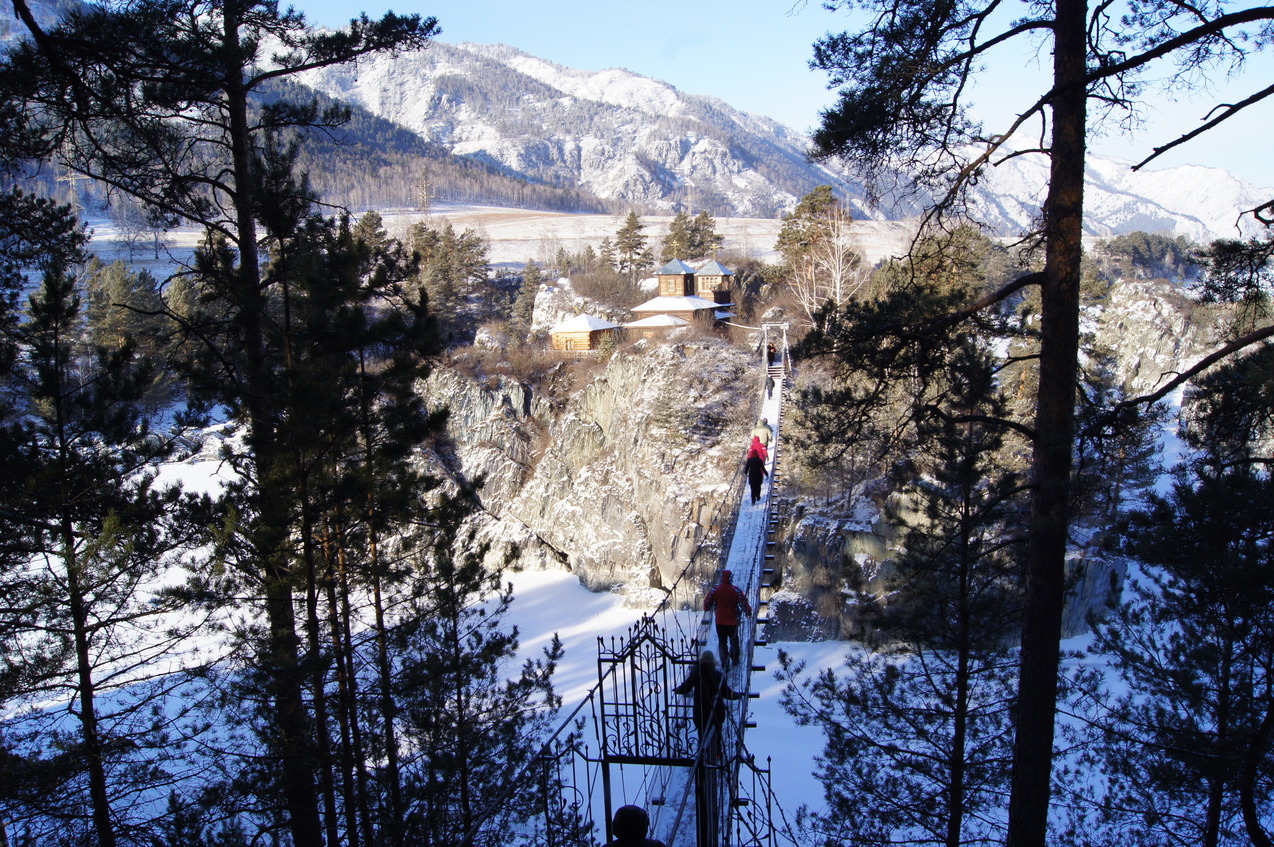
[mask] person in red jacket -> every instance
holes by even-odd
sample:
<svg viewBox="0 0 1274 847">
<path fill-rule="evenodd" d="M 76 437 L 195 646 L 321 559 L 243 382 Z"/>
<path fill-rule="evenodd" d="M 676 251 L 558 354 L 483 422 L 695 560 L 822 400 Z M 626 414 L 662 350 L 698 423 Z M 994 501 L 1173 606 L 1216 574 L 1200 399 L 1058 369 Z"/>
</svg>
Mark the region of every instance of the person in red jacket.
<svg viewBox="0 0 1274 847">
<path fill-rule="evenodd" d="M 747 455 L 749 457 L 754 455 L 759 456 L 763 462 L 768 461 L 768 449 L 762 441 L 760 437 L 754 436 L 751 441 Z"/>
<path fill-rule="evenodd" d="M 740 621 L 740 608 L 746 615 L 751 615 L 752 611 L 746 595 L 733 584 L 731 570 L 722 570 L 721 575 L 721 582 L 706 595 L 704 601 L 705 611 L 715 608 L 715 621 L 718 640 L 718 649 L 723 667 L 728 667 L 739 662 L 741 653 L 738 632 Z"/>
</svg>

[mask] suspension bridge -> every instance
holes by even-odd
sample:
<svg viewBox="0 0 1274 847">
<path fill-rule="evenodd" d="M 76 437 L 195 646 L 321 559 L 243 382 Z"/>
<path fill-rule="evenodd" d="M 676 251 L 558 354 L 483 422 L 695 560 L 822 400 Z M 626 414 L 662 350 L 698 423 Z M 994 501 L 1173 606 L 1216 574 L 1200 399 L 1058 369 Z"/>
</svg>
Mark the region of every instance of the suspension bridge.
<svg viewBox="0 0 1274 847">
<path fill-rule="evenodd" d="M 743 472 L 736 473 L 730 493 L 734 517 L 722 537 L 712 585 L 720 582 L 720 570 L 731 570 L 735 586 L 746 594 L 754 613 L 740 620 L 741 660 L 724 671 L 729 688 L 743 697 L 724 701 L 727 716 L 719 731 L 707 727 L 701 737 L 693 720 L 693 698 L 674 693 L 704 649 L 716 646 L 712 612 L 702 612 L 702 589 L 692 609 L 678 608 L 673 598 L 686 596 L 688 585 L 674 586 L 661 606 L 632 626 L 624 638 L 598 639 L 598 683 L 569 715 L 543 749 L 536 765 L 545 843 L 557 847 L 580 847 L 611 839 L 610 822 L 616 807 L 633 801 L 644 807 L 652 819 L 650 835 L 673 847 L 768 847 L 795 842 L 782 824 L 771 788 L 769 762 L 758 763 L 746 748 L 752 676 L 766 669 L 756 662 L 770 595 L 777 584 L 773 537 L 781 518 L 771 492 L 781 476 L 784 396 L 791 376 L 785 324 L 763 324 L 760 352 L 764 362 L 758 417 L 765 417 L 773 431 L 759 503 L 753 504 Z M 688 581 L 690 569 L 703 570 L 693 558 L 677 582 Z M 616 800 L 617 784 L 623 784 L 623 801 Z"/>
</svg>

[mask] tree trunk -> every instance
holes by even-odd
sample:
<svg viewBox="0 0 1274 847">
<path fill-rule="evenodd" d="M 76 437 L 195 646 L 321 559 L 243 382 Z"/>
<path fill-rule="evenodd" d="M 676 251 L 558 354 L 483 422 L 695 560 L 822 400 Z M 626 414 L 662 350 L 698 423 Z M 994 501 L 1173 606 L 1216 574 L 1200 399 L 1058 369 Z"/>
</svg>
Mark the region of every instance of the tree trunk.
<svg viewBox="0 0 1274 847">
<path fill-rule="evenodd" d="M 381 578 L 381 569 L 376 532 L 373 526 L 370 530 L 370 566 L 372 577 L 374 611 L 375 615 L 377 671 L 380 692 L 379 701 L 386 760 L 386 778 L 390 797 L 389 822 L 391 847 L 402 847 L 404 812 L 398 748 L 396 737 L 396 717 L 397 711 L 392 689 L 393 671 L 389 652 Z"/>
<path fill-rule="evenodd" d="M 1054 28 L 1054 89 L 1051 99 L 1053 127 L 1049 192 L 1045 204 L 1046 264 L 1042 292 L 1039 380 L 1033 466 L 1032 509 L 1026 563 L 1016 731 L 1008 825 L 1007 847 L 1044 847 L 1046 842 L 1064 593 L 1064 579 L 1069 520 L 1069 485 L 1072 466 L 1078 339 L 1079 297 L 1087 98 L 1084 84 L 1086 3 L 1081 0 L 1057 0 Z"/>
<path fill-rule="evenodd" d="M 1215 738 L 1208 758 L 1206 779 L 1207 791 L 1204 828 L 1202 841 L 1203 847 L 1216 847 L 1220 842 L 1220 829 L 1231 768 L 1231 748 L 1230 725 L 1233 719 L 1231 687 L 1233 675 L 1233 658 L 1236 648 L 1235 640 L 1232 636 L 1233 630 L 1228 629 L 1222 645 L 1221 665 L 1217 689 L 1217 708 L 1215 718 Z"/>
<path fill-rule="evenodd" d="M 85 763 L 87 767 L 94 828 L 100 847 L 115 847 L 116 840 L 113 828 L 100 733 L 97 720 L 92 660 L 88 636 L 88 615 L 79 578 L 79 565 L 73 544 L 74 540 L 69 519 L 64 519 L 63 532 L 64 556 L 68 580 L 68 590 L 73 623 L 80 705 L 79 717 L 84 748 Z"/>
<path fill-rule="evenodd" d="M 1274 732 L 1274 705 L 1270 705 L 1251 740 L 1242 769 L 1239 782 L 1240 804 L 1246 831 L 1253 847 L 1274 847 L 1274 843 L 1265 829 L 1258 806 L 1256 795 L 1256 788 L 1261 764 L 1265 758 L 1272 732 Z"/>
<path fill-rule="evenodd" d="M 302 460 L 298 449 L 294 457 L 300 479 L 299 492 L 302 516 L 301 535 L 306 582 L 306 632 L 311 683 L 319 784 L 323 805 L 323 818 L 329 846 L 336 847 L 340 843 L 328 714 L 326 682 L 328 662 L 324 659 L 318 603 L 319 586 L 313 539 L 314 521 L 306 468 L 301 467 Z"/>
<path fill-rule="evenodd" d="M 58 501 L 60 508 L 58 516 L 62 558 L 67 576 L 67 587 L 72 623 L 80 706 L 79 718 L 89 785 L 94 827 L 100 847 L 115 847 L 116 840 L 113 828 L 101 740 L 96 710 L 92 655 L 89 640 L 89 613 L 80 577 L 81 564 L 76 544 L 76 532 L 72 517 L 76 496 L 67 486 L 71 477 L 72 451 L 64 402 L 70 391 L 62 378 L 68 371 L 69 363 L 61 358 L 67 349 L 59 322 L 54 349 L 57 387 L 53 422 L 56 428 L 57 461 L 59 486 Z"/>
<path fill-rule="evenodd" d="M 344 808 L 348 847 L 358 847 L 360 833 L 368 846 L 374 844 L 367 804 L 367 791 L 362 744 L 358 715 L 358 694 L 352 656 L 353 650 L 349 620 L 351 612 L 348 583 L 346 576 L 343 545 L 334 544 L 330 522 L 325 522 L 323 543 L 328 625 L 337 684 L 336 716 L 341 740 L 339 757 L 344 794 Z"/>
<path fill-rule="evenodd" d="M 958 587 L 957 658 L 951 744 L 948 763 L 948 799 L 946 847 L 959 847 L 963 844 L 962 831 L 966 805 L 966 794 L 967 755 L 971 676 L 970 670 L 972 646 L 970 615 L 971 577 L 971 533 L 974 520 L 969 496 L 970 492 L 967 486 L 963 489 Z"/>
<path fill-rule="evenodd" d="M 246 363 L 246 389 L 242 396 L 248 420 L 248 440 L 257 472 L 257 488 L 254 493 L 257 508 L 256 547 L 263 584 L 269 632 L 263 651 L 270 665 L 282 786 L 293 844 L 309 846 L 323 844 L 313 773 L 314 760 L 309 717 L 304 702 L 290 570 L 283 557 L 287 531 L 285 509 L 276 494 L 261 489 L 262 480 L 274 478 L 274 471 L 286 462 L 274 434 L 268 362 L 262 320 L 264 306 L 257 252 L 255 176 L 251 161 L 247 92 L 242 78 L 243 58 L 239 37 L 240 16 L 244 8 L 231 2 L 224 8 L 225 86 L 235 189 L 236 243 L 241 255 L 232 301 L 238 306 L 234 316 L 241 329 Z"/>
</svg>

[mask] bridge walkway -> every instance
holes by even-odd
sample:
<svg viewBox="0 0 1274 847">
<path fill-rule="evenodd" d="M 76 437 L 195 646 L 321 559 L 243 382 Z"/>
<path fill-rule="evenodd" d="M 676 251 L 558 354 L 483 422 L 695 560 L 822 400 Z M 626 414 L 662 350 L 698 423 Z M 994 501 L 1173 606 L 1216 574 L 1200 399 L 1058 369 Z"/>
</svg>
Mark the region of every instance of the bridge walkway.
<svg viewBox="0 0 1274 847">
<path fill-rule="evenodd" d="M 733 691 L 751 694 L 751 675 L 766 669 L 756 663 L 756 647 L 765 645 L 758 635 L 766 620 L 768 589 L 775 578 L 771 540 L 773 526 L 778 518 L 772 493 L 781 469 L 782 422 L 788 375 L 782 360 L 767 365 L 767 374 L 774 382 L 772 390 L 762 389 L 759 419 L 764 418 L 774 430 L 759 502 L 754 505 L 746 482 L 739 488 L 733 532 L 724 568 L 732 571 L 734 584 L 745 593 L 755 614 L 742 618 L 739 630 L 742 653 L 741 663 L 728 669 L 726 679 Z M 670 773 L 663 800 L 653 808 L 652 833 L 670 845 L 703 844 L 705 832 L 714 833 L 729 827 L 731 810 L 727 804 L 736 801 L 739 764 L 746 758 L 745 733 L 752 724 L 748 717 L 749 695 L 727 704 L 727 719 L 723 727 L 721 743 L 728 771 L 705 774 L 710 781 L 725 776 L 725 783 L 712 792 L 724 802 L 715 804 L 718 820 L 715 827 L 704 827 L 697 819 L 694 771 L 682 767 Z M 704 612 L 697 628 L 695 642 L 703 648 L 718 652 L 713 612 Z M 712 840 L 722 844 L 733 843 L 715 836 Z M 700 768 L 699 778 L 706 776 Z"/>
</svg>

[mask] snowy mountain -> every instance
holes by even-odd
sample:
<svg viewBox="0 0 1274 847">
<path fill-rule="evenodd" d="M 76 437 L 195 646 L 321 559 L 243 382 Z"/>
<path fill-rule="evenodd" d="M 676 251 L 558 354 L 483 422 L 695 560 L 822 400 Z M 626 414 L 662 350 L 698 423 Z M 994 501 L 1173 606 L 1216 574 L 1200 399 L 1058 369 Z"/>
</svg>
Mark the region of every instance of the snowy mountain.
<svg viewBox="0 0 1274 847">
<path fill-rule="evenodd" d="M 529 181 L 571 187 L 654 211 L 705 208 L 720 216 L 773 217 L 788 210 L 816 184 L 833 183 L 845 190 L 858 219 L 907 218 L 919 212 L 919 205 L 887 210 L 870 207 L 853 176 L 807 161 L 808 138 L 768 118 L 744 113 L 717 99 L 683 93 L 671 85 L 617 68 L 594 72 L 563 67 L 504 45 L 434 43 L 424 50 L 313 73 L 306 81 L 316 89 L 364 108 L 458 154 L 497 165 Z M 1244 234 L 1234 226 L 1241 212 L 1255 206 L 1269 195 L 1221 170 L 1192 166 L 1134 172 L 1126 161 L 1090 157 L 1087 193 L 1089 234 L 1106 237 L 1138 230 L 1168 232 L 1201 240 Z M 1038 217 L 1048 167 L 1043 157 L 1021 156 L 990 170 L 974 192 L 977 215 L 1001 234 L 1016 234 Z"/>
<path fill-rule="evenodd" d="M 363 107 L 457 153 L 496 163 L 533 181 L 583 188 L 595 194 L 654 209 L 707 208 L 721 215 L 775 217 L 818 184 L 839 181 L 833 173 L 805 161 L 805 140 L 772 120 L 742 113 L 715 99 L 685 94 L 666 84 L 615 68 L 595 73 L 565 68 L 504 46 L 435 43 L 425 50 L 371 60 L 358 66 L 318 70 L 305 80 L 316 89 Z"/>
<path fill-rule="evenodd" d="M 340 184 L 326 185 L 341 201 L 363 209 L 384 205 L 385 189 L 372 186 L 405 181 L 423 168 L 445 193 L 449 173 L 465 166 L 491 169 L 510 178 L 506 185 L 487 175 L 485 193 L 457 193 L 454 201 L 556 208 L 589 195 L 652 212 L 705 209 L 720 217 L 776 218 L 819 184 L 836 184 L 848 198 L 856 219 L 893 220 L 912 218 L 922 210 L 921 202 L 884 210 L 869 204 L 855 175 L 807 160 L 809 138 L 766 117 L 745 113 L 716 98 L 687 94 L 664 82 L 615 68 L 595 72 L 563 67 L 508 46 L 433 42 L 426 49 L 375 57 L 355 65 L 313 71 L 305 81 L 319 92 L 345 101 L 406 130 L 426 145 L 410 144 L 380 128 L 354 127 L 363 175 L 353 174 L 338 152 L 311 144 L 312 155 L 339 162 Z M 1236 228 L 1240 213 L 1269 199 L 1272 189 L 1249 186 L 1223 170 L 1191 166 L 1133 172 L 1128 162 L 1090 156 L 1086 196 L 1088 234 L 1106 237 L 1138 230 L 1185 235 L 1196 240 L 1249 235 L 1254 230 L 1250 218 Z M 980 219 L 1001 235 L 1016 235 L 1038 218 L 1047 172 L 1044 157 L 1019 156 L 989 170 L 974 191 L 973 206 Z M 543 192 L 513 200 L 518 187 L 553 186 L 577 193 L 548 206 Z M 77 0 L 37 0 L 32 7 L 47 24 Z M 0 9 L 0 44 L 21 36 L 11 11 Z M 325 174 L 323 167 L 307 160 L 309 169 Z"/>
<path fill-rule="evenodd" d="M 1166 232 L 1200 241 L 1218 238 L 1239 238 L 1253 234 L 1257 230 L 1250 216 L 1240 222 L 1240 214 L 1268 200 L 1272 191 L 1246 184 L 1224 170 L 1191 165 L 1157 170 L 1134 171 L 1130 162 L 1090 155 L 1086 167 L 1085 206 L 1086 229 L 1089 235 L 1108 237 L 1135 231 Z M 988 171 L 976 190 L 978 212 L 987 223 L 1007 235 L 1038 217 L 1049 165 L 1042 155 L 1016 157 Z"/>
</svg>

